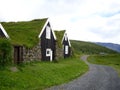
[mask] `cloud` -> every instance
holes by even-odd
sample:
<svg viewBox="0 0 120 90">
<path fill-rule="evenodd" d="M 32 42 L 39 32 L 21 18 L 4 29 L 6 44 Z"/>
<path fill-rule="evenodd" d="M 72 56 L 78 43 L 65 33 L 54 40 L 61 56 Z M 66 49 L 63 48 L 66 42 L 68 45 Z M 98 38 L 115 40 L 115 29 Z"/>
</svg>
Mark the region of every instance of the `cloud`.
<svg viewBox="0 0 120 90">
<path fill-rule="evenodd" d="M 2 0 L 0 7 L 0 20 L 3 21 L 18 21 L 29 20 L 37 18 L 40 18 L 49 17 L 50 19 L 51 24 L 54 30 L 67 30 L 70 39 L 74 39 L 88 41 L 93 41 L 112 42 L 119 43 L 120 45 L 120 31 L 119 33 L 120 27 L 120 1 L 118 0 Z"/>
<path fill-rule="evenodd" d="M 32 18 L 35 18 L 36 16 L 34 14 L 37 9 L 38 11 L 38 7 L 42 7 L 40 6 L 44 4 L 44 0 L 40 0 L 40 3 L 39 0 L 2 0 L 0 7 L 0 17 L 5 17 L 3 18 L 5 22 L 6 21 L 17 21 L 28 20 Z"/>
<path fill-rule="evenodd" d="M 117 14 L 120 14 L 120 11 L 116 11 L 118 12 L 109 12 L 101 13 L 101 16 L 104 17 L 111 17 Z"/>
</svg>

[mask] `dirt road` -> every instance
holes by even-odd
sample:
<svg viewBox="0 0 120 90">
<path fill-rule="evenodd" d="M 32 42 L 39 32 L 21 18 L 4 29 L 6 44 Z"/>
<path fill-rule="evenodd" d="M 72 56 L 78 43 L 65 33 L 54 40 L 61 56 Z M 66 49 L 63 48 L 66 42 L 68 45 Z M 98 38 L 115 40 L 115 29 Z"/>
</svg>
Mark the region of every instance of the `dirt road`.
<svg viewBox="0 0 120 90">
<path fill-rule="evenodd" d="M 120 90 L 120 78 L 118 76 L 117 72 L 112 68 L 108 66 L 101 65 L 89 64 L 91 63 L 87 62 L 87 59 L 88 55 L 85 55 L 80 58 L 84 61 L 85 61 L 85 63 L 89 65 L 89 69 L 90 68 L 88 72 L 82 76 L 68 83 L 57 86 L 54 86 L 46 90 Z"/>
</svg>

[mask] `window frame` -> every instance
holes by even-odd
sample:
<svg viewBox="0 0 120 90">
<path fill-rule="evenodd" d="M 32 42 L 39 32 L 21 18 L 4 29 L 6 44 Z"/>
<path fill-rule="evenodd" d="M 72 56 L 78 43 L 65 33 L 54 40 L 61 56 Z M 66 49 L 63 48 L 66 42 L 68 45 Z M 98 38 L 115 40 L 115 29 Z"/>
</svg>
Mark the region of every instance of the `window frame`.
<svg viewBox="0 0 120 90">
<path fill-rule="evenodd" d="M 46 29 L 46 39 L 51 39 L 51 30 L 49 26 L 47 26 Z"/>
<path fill-rule="evenodd" d="M 46 56 L 50 56 L 51 54 L 51 50 L 52 49 L 48 48 L 46 50 Z"/>
<path fill-rule="evenodd" d="M 65 45 L 65 54 L 68 54 L 69 48 L 69 46 L 67 45 Z"/>
</svg>

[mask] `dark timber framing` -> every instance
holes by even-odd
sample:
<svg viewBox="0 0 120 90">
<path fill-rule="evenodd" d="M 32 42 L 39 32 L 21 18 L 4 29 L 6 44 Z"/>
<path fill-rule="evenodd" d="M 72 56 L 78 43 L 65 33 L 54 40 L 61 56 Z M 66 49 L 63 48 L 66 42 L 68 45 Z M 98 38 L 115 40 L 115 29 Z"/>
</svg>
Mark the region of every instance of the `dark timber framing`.
<svg viewBox="0 0 120 90">
<path fill-rule="evenodd" d="M 45 61 L 51 61 L 55 60 L 56 52 L 56 38 L 55 34 L 52 29 L 49 21 L 47 20 L 45 27 L 44 27 L 39 36 L 41 39 L 40 38 L 41 42 L 41 50 L 42 58 L 41 59 Z"/>
<path fill-rule="evenodd" d="M 68 37 L 66 32 L 65 32 L 62 40 L 63 48 L 63 52 L 64 58 L 72 56 L 71 55 L 71 44 Z"/>
</svg>

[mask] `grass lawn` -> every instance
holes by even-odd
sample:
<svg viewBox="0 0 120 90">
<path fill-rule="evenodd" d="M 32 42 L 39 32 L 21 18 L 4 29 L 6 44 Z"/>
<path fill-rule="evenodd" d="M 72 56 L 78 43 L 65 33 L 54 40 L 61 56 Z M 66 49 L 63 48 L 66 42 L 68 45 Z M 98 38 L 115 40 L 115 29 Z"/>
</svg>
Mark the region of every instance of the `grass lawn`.
<svg viewBox="0 0 120 90">
<path fill-rule="evenodd" d="M 120 77 L 120 54 L 115 54 L 117 55 L 109 55 L 101 56 L 103 55 L 90 56 L 88 59 L 88 61 L 95 64 L 99 64 L 111 66 L 116 69 Z"/>
<path fill-rule="evenodd" d="M 32 63 L 19 66 L 17 66 L 18 70 L 17 72 L 14 72 L 10 70 L 10 66 L 5 68 L 6 69 L 0 70 L 0 90 L 40 90 L 51 86 L 56 85 L 67 82 L 83 74 L 88 70 L 88 66 L 81 60 L 78 58 L 68 58 L 70 59 L 60 60 L 60 61 L 56 63 L 46 62 L 34 62 Z"/>
</svg>

